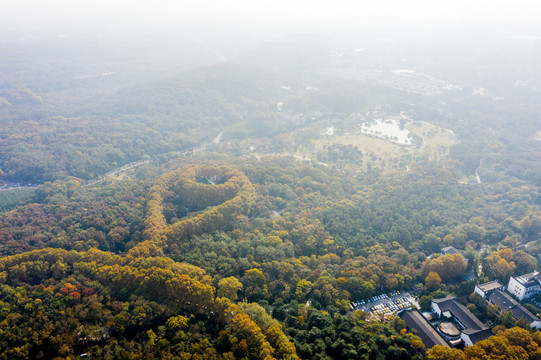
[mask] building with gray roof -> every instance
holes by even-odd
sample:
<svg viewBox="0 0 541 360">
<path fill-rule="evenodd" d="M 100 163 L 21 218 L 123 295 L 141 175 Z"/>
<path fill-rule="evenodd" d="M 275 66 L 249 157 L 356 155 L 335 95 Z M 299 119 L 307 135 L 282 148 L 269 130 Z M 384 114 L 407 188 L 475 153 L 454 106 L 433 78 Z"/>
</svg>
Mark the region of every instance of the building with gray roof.
<svg viewBox="0 0 541 360">
<path fill-rule="evenodd" d="M 523 319 L 527 321 L 532 328 L 541 328 L 541 323 L 540 319 L 528 310 L 517 301 L 508 294 L 496 288 L 487 299 L 491 303 L 497 306 L 501 312 L 506 312 L 510 311 L 512 315 L 515 320 Z"/>
<path fill-rule="evenodd" d="M 503 289 L 503 286 L 499 281 L 496 280 L 482 284 L 476 285 L 474 291 L 476 293 L 482 297 L 483 298 L 487 298 L 492 292 L 493 291 L 497 289 Z"/>
<path fill-rule="evenodd" d="M 433 299 L 431 303 L 431 310 L 441 318 L 448 319 L 452 319 L 457 324 L 460 331 L 460 337 L 465 345 L 471 346 L 477 342 L 485 339 L 491 334 L 490 329 L 486 326 L 472 313 L 465 306 L 461 304 L 455 296 L 446 296 L 445 298 Z"/>
<path fill-rule="evenodd" d="M 448 246 L 441 249 L 441 254 L 444 255 L 451 255 L 458 254 L 462 255 L 462 253 L 458 250 L 452 246 Z"/>
<path fill-rule="evenodd" d="M 486 329 L 480 330 L 466 329 L 462 331 L 461 338 L 466 346 L 471 346 L 476 343 L 480 341 L 488 339 L 489 337 L 493 335 L 491 329 L 487 328 Z"/>
<path fill-rule="evenodd" d="M 460 251 L 452 246 L 448 246 L 441 249 L 441 254 L 444 255 L 453 255 L 458 254 L 462 256 L 467 263 L 468 261 L 468 259 L 464 257 L 464 256 L 461 251 Z"/>
<path fill-rule="evenodd" d="M 420 337 L 427 350 L 437 345 L 448 347 L 450 347 L 449 344 L 438 332 L 424 317 L 418 310 L 406 310 L 399 313 L 398 316 L 406 323 L 407 327 L 411 330 L 415 330 Z"/>
<path fill-rule="evenodd" d="M 461 304 L 455 296 L 448 295 L 444 298 L 437 299 L 433 299 L 431 305 L 432 310 L 437 313 L 441 318 L 443 314 L 448 312 L 456 319 L 463 329 L 485 329 L 486 327 L 476 316 L 463 305 Z"/>
</svg>

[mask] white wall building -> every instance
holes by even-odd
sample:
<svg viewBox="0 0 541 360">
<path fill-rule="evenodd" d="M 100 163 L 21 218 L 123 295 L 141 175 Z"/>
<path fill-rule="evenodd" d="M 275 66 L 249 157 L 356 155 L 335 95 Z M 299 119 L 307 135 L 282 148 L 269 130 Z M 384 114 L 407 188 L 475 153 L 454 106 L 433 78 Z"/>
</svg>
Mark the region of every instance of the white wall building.
<svg viewBox="0 0 541 360">
<path fill-rule="evenodd" d="M 507 290 L 510 294 L 514 296 L 521 301 L 530 297 L 533 295 L 541 293 L 541 278 L 540 273 L 536 271 L 531 273 L 515 277 L 510 278 Z"/>
<path fill-rule="evenodd" d="M 503 289 L 503 285 L 496 280 L 487 283 L 481 284 L 476 285 L 474 291 L 477 294 L 483 298 L 485 298 L 490 295 L 491 292 L 496 289 Z"/>
<path fill-rule="evenodd" d="M 440 318 L 453 319 L 455 324 L 457 324 L 460 332 L 460 337 L 466 346 L 470 346 L 478 342 L 486 339 L 492 335 L 490 329 L 486 326 L 472 313 L 453 296 L 446 296 L 445 298 L 433 299 L 431 303 L 431 310 Z"/>
<path fill-rule="evenodd" d="M 480 341 L 484 340 L 493 335 L 491 330 L 490 328 L 486 328 L 486 329 L 479 330 L 473 329 L 466 329 L 461 332 L 461 338 L 465 346 L 471 346 L 476 343 Z"/>
</svg>

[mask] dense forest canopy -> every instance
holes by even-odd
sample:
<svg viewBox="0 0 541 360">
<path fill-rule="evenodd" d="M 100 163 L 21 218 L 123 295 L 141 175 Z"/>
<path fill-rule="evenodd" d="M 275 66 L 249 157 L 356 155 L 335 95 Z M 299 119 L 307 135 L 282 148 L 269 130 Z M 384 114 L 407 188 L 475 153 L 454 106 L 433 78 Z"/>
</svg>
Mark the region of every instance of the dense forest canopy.
<svg viewBox="0 0 541 360">
<path fill-rule="evenodd" d="M 282 37 L 250 48 L 248 42 L 236 51 L 217 41 L 212 47 L 186 34 L 172 48 L 144 36 L 138 41 L 48 36 L 44 34 L 21 41 L 0 40 L 0 182 L 0 359 L 424 359 L 538 359 L 541 332 L 473 295 L 475 285 L 496 279 L 506 286 L 510 277 L 538 271 L 541 248 L 541 115 L 539 59 L 539 40 L 504 37 L 489 41 L 483 37 L 466 42 L 436 39 L 405 43 L 401 37 L 299 35 Z M 453 295 L 495 335 L 467 348 L 426 347 L 417 331 L 408 327 L 395 310 L 383 315 L 359 305 L 383 295 L 399 300 L 399 295 L 413 298 L 414 306 L 428 312 L 431 300 Z M 524 306 L 535 316 L 541 313 L 541 298 L 535 297 Z M 442 254 L 447 247 L 458 249 L 458 254 Z"/>
</svg>

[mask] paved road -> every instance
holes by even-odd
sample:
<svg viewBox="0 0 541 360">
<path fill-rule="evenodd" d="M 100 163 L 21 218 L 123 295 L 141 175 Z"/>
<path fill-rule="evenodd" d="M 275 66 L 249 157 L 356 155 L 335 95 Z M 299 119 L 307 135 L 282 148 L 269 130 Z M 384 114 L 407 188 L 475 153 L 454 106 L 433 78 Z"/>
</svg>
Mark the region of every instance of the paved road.
<svg viewBox="0 0 541 360">
<path fill-rule="evenodd" d="M 0 191 L 9 191 L 13 190 L 30 189 L 37 188 L 37 185 L 29 183 L 25 183 L 7 182 L 2 182 L 2 185 L 0 185 Z"/>
</svg>

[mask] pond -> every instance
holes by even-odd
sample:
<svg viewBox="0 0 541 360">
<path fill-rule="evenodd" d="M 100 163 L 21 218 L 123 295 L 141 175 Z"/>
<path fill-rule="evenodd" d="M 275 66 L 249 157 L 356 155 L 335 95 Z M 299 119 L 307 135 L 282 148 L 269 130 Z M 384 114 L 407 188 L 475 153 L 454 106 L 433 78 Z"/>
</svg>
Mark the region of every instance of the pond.
<svg viewBox="0 0 541 360">
<path fill-rule="evenodd" d="M 378 119 L 371 122 L 361 124 L 361 133 L 381 138 L 389 141 L 395 143 L 403 145 L 412 145 L 412 139 L 409 131 L 402 125 L 399 120 L 388 120 Z"/>
</svg>

